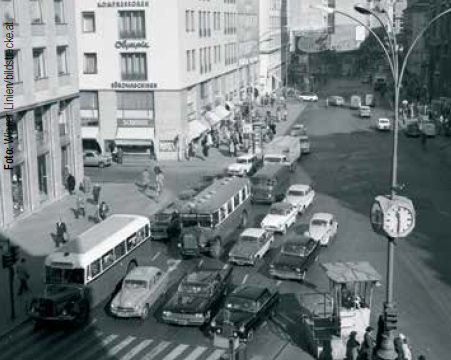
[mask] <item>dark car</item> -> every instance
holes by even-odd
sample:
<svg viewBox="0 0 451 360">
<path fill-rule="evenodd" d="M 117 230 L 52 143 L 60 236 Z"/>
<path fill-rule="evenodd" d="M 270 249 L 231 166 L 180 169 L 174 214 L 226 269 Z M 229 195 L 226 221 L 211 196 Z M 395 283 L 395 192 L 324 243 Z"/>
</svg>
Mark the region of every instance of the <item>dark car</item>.
<svg viewBox="0 0 451 360">
<path fill-rule="evenodd" d="M 419 137 L 421 134 L 421 132 L 418 124 L 416 122 L 414 123 L 407 124 L 406 128 L 405 129 L 405 133 L 407 137 Z"/>
<path fill-rule="evenodd" d="M 177 290 L 171 298 L 165 305 L 162 312 L 162 320 L 168 323 L 182 325 L 200 326 L 208 323 L 219 308 L 219 304 L 230 288 L 231 274 L 233 268 L 230 264 L 223 265 L 218 262 L 207 264 L 201 262 L 196 270 L 186 275 L 180 283 Z"/>
<path fill-rule="evenodd" d="M 54 322 L 59 322 L 77 324 L 84 324 L 88 320 L 90 307 L 85 289 L 81 287 L 65 285 L 47 285 L 43 295 L 33 298 L 29 310 L 29 316 L 34 320 L 36 324 L 40 324 Z"/>
<path fill-rule="evenodd" d="M 279 293 L 276 291 L 272 291 L 268 288 L 245 284 L 238 287 L 225 299 L 223 307 L 210 324 L 212 332 L 218 337 L 222 337 L 227 336 L 224 324 L 227 322 L 233 325 L 233 335 L 236 339 L 251 341 L 253 338 L 254 332 L 261 324 L 265 322 L 266 318 L 274 315 L 276 306 L 279 301 Z"/>
<path fill-rule="evenodd" d="M 275 277 L 283 279 L 304 280 L 308 268 L 317 260 L 321 247 L 320 242 L 304 236 L 297 236 L 287 239 L 282 245 L 278 254 L 270 266 L 270 274 Z"/>
</svg>

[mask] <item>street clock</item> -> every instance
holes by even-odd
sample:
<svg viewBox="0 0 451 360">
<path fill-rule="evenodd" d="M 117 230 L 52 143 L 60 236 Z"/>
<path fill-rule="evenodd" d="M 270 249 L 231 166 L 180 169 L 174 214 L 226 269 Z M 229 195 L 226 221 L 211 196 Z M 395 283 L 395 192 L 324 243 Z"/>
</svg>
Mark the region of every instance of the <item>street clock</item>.
<svg viewBox="0 0 451 360">
<path fill-rule="evenodd" d="M 415 210 L 412 201 L 406 197 L 400 196 L 389 197 L 381 195 L 376 197 L 373 205 L 372 205 L 370 218 L 373 229 L 375 232 L 392 238 L 405 237 L 411 233 L 415 226 Z"/>
</svg>

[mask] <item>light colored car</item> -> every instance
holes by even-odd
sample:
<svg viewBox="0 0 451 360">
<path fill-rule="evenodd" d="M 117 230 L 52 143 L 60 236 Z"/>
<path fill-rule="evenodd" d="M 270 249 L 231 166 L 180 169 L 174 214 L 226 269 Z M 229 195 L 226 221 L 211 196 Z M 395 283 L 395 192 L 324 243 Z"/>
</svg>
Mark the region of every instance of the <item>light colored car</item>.
<svg viewBox="0 0 451 360">
<path fill-rule="evenodd" d="M 236 244 L 232 248 L 229 254 L 229 261 L 238 265 L 254 265 L 258 260 L 262 259 L 269 249 L 274 241 L 274 235 L 264 229 L 256 228 L 248 228 L 242 232 Z"/>
<path fill-rule="evenodd" d="M 376 126 L 377 130 L 379 130 L 384 131 L 382 130 L 389 131 L 390 129 L 390 120 L 387 118 L 378 118 Z"/>
<path fill-rule="evenodd" d="M 310 152 L 310 143 L 308 135 L 300 135 L 299 138 L 302 154 L 309 154 Z"/>
<path fill-rule="evenodd" d="M 295 184 L 290 186 L 288 190 L 284 201 L 289 203 L 296 207 L 300 214 L 304 213 L 308 207 L 312 205 L 315 196 L 315 192 L 310 185 L 299 184 Z"/>
<path fill-rule="evenodd" d="M 368 118 L 371 117 L 371 108 L 368 106 L 365 105 L 360 107 L 360 117 L 364 117 Z"/>
<path fill-rule="evenodd" d="M 306 135 L 307 133 L 307 127 L 303 124 L 297 124 L 293 125 L 290 131 L 290 135 L 293 136 L 299 136 Z"/>
<path fill-rule="evenodd" d="M 106 166 L 111 166 L 112 162 L 112 157 L 108 155 L 104 155 L 94 150 L 85 150 L 83 154 L 83 158 L 84 166 L 95 166 L 101 168 L 105 167 Z"/>
<path fill-rule="evenodd" d="M 298 211 L 296 207 L 291 204 L 287 202 L 279 202 L 275 203 L 270 207 L 269 212 L 261 222 L 261 227 L 266 230 L 272 232 L 276 232 L 284 234 L 287 232 L 289 227 L 293 225 L 296 221 L 296 216 Z"/>
<path fill-rule="evenodd" d="M 328 213 L 315 213 L 311 219 L 309 225 L 309 229 L 304 235 L 310 238 L 320 242 L 321 246 L 327 246 L 331 240 L 336 237 L 338 230 L 338 224 L 333 215 Z"/>
<path fill-rule="evenodd" d="M 318 97 L 315 93 L 311 92 L 303 92 L 298 95 L 298 97 L 299 99 L 305 101 L 317 102 L 318 101 Z"/>
<path fill-rule="evenodd" d="M 139 317 L 143 319 L 148 317 L 150 308 L 155 302 L 167 289 L 168 283 L 169 272 L 164 272 L 156 267 L 146 266 L 137 267 L 127 274 L 123 282 L 122 287 L 118 294 L 115 296 L 110 305 L 110 309 L 112 314 L 118 317 L 122 317 L 126 318 L 133 317 Z"/>
<path fill-rule="evenodd" d="M 331 96 L 328 101 L 330 105 L 337 106 L 344 106 L 345 102 L 344 98 L 340 96 Z"/>
<path fill-rule="evenodd" d="M 230 165 L 227 170 L 228 174 L 232 176 L 244 176 L 250 174 L 256 167 L 258 159 L 257 158 L 256 154 L 246 154 L 239 156 L 236 160 L 236 162 Z"/>
</svg>

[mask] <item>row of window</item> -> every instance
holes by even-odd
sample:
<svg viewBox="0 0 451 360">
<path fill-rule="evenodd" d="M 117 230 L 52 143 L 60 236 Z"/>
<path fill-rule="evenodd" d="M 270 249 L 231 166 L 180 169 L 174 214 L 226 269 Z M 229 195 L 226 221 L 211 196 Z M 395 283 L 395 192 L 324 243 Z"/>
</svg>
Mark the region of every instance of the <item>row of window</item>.
<svg viewBox="0 0 451 360">
<path fill-rule="evenodd" d="M 43 0 L 28 0 L 31 16 L 31 22 L 34 24 L 44 24 L 44 4 L 48 4 Z M 18 22 L 18 11 L 16 1 L 26 1 L 24 0 L 1 0 L 0 2 L 3 9 L 4 17 L 5 22 L 11 21 Z M 54 14 L 54 22 L 57 24 L 66 24 L 66 19 L 65 0 L 53 0 Z"/>
<path fill-rule="evenodd" d="M 131 236 L 130 236 L 124 241 L 117 245 L 113 248 L 109 250 L 98 259 L 94 261 L 88 266 L 87 273 L 87 282 L 91 281 L 109 268 L 115 263 L 121 260 L 125 256 L 148 238 L 150 234 L 149 226 L 147 225 Z"/>
<path fill-rule="evenodd" d="M 210 72 L 212 69 L 212 63 L 219 64 L 222 60 L 222 54 L 221 45 L 215 45 L 212 52 L 212 47 L 207 47 L 199 49 L 199 65 L 200 73 L 202 74 Z M 236 43 L 224 45 L 225 53 L 225 65 L 229 65 L 233 64 L 237 62 L 237 54 Z M 188 72 L 196 70 L 196 50 L 186 50 L 186 58 L 187 70 Z M 213 57 L 213 63 L 212 60 L 212 55 Z"/>
<path fill-rule="evenodd" d="M 130 10 L 124 11 L 120 10 L 122 11 L 118 11 L 118 31 L 120 39 L 146 39 L 145 11 L 141 10 Z M 91 11 L 87 12 L 82 12 L 82 29 L 83 33 L 96 33 L 96 22 L 95 13 Z"/>
<path fill-rule="evenodd" d="M 33 48 L 32 54 L 33 56 L 33 71 L 34 79 L 40 79 L 48 77 L 47 60 L 47 48 Z M 58 76 L 69 75 L 68 56 L 68 45 L 56 46 L 57 64 L 57 72 Z M 14 50 L 12 55 L 6 52 L 5 53 L 5 59 L 12 59 L 14 62 L 14 67 L 13 80 L 15 83 L 19 83 L 23 81 L 22 76 L 22 54 L 21 50 Z"/>
<path fill-rule="evenodd" d="M 198 11 L 198 23 L 199 37 L 212 37 L 212 24 L 213 26 L 213 30 L 221 30 L 221 12 Z M 236 34 L 236 24 L 237 14 L 235 13 L 224 12 L 224 34 Z M 185 10 L 185 24 L 186 32 L 195 32 L 196 28 L 195 11 L 191 10 Z"/>
<path fill-rule="evenodd" d="M 237 62 L 237 45 L 236 43 L 232 43 L 230 44 L 226 44 L 225 47 L 225 65 L 229 65 L 234 64 Z"/>
</svg>

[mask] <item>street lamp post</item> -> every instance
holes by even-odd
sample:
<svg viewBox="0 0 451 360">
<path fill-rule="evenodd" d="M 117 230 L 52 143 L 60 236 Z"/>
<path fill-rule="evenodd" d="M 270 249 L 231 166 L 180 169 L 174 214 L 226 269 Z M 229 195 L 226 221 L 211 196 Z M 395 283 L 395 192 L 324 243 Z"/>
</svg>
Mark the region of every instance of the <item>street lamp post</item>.
<svg viewBox="0 0 451 360">
<path fill-rule="evenodd" d="M 430 27 L 438 20 L 447 14 L 451 12 L 451 8 L 440 13 L 430 20 L 422 30 L 417 35 L 408 49 L 404 58 L 399 65 L 399 46 L 391 17 L 387 16 L 389 30 L 388 32 L 382 20 L 375 11 L 359 6 L 354 6 L 355 10 L 361 14 L 374 16 L 382 26 L 388 39 L 388 45 L 385 45 L 383 41 L 369 26 L 353 16 L 345 12 L 335 9 L 319 6 L 312 6 L 329 13 L 336 13 L 349 18 L 360 24 L 370 32 L 375 38 L 383 50 L 387 58 L 394 81 L 394 109 L 395 115 L 393 135 L 392 160 L 391 173 L 390 193 L 392 201 L 397 197 L 396 192 L 398 188 L 398 146 L 399 124 L 399 105 L 400 89 L 408 58 L 419 40 Z M 396 309 L 393 299 L 393 279 L 394 257 L 394 248 L 397 238 L 388 236 L 387 265 L 387 277 L 386 300 L 384 304 L 384 330 L 382 346 L 377 351 L 377 355 L 380 359 L 387 360 L 395 360 L 398 356 L 393 347 L 393 337 L 391 329 L 396 327 L 397 316 Z M 387 323 L 387 319 L 392 322 L 390 328 Z M 381 12 L 387 14 L 383 9 Z"/>
</svg>

